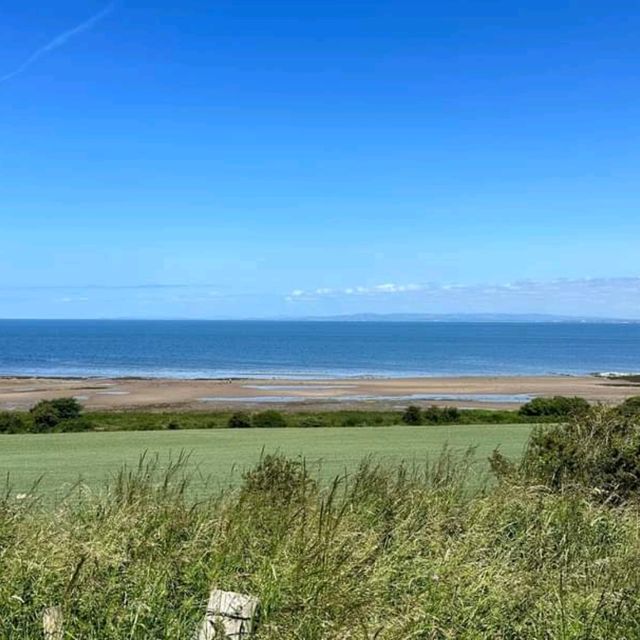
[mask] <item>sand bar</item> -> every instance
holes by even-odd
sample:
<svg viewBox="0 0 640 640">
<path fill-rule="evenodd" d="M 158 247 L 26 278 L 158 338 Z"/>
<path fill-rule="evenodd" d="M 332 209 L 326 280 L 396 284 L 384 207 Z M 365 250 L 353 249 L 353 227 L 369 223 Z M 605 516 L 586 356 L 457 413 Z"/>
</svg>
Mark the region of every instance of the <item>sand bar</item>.
<svg viewBox="0 0 640 640">
<path fill-rule="evenodd" d="M 612 380 L 594 377 L 544 376 L 534 377 L 444 377 L 314 380 L 220 380 L 77 378 L 0 378 L 0 409 L 27 409 L 39 400 L 63 396 L 76 396 L 88 409 L 105 410 L 210 410 L 249 408 L 264 406 L 295 410 L 313 409 L 382 408 L 405 406 L 409 403 L 424 405 L 434 404 L 464 407 L 510 408 L 519 406 L 530 397 L 556 395 L 579 395 L 593 402 L 617 403 L 630 396 L 640 395 L 640 384 L 621 380 Z"/>
</svg>

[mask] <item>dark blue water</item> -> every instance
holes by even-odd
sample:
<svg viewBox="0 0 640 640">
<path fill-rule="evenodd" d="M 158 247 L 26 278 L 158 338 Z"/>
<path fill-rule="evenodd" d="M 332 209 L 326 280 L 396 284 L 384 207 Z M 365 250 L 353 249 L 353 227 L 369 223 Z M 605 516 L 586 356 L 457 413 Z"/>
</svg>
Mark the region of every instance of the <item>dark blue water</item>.
<svg viewBox="0 0 640 640">
<path fill-rule="evenodd" d="M 609 371 L 640 371 L 640 324 L 448 323 L 209 321 L 6 321 L 0 321 L 0 375 L 199 377 L 291 377 L 354 376 L 579 374 Z"/>
</svg>

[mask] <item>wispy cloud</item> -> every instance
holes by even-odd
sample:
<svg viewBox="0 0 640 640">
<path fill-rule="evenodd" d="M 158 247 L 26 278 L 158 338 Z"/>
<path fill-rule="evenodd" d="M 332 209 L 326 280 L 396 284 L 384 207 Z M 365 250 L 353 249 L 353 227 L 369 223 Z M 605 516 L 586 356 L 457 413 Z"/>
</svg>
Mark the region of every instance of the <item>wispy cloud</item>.
<svg viewBox="0 0 640 640">
<path fill-rule="evenodd" d="M 615 277 L 609 278 L 556 279 L 546 281 L 526 280 L 504 283 L 459 284 L 455 283 L 430 283 L 414 284 L 384 283 L 371 286 L 353 286 L 339 289 L 321 288 L 307 290 L 296 289 L 286 296 L 287 301 L 309 301 L 329 298 L 342 299 L 361 297 L 377 298 L 391 296 L 411 295 L 426 299 L 477 299 L 481 298 L 492 299 L 508 297 L 512 299 L 519 298 L 539 298 L 544 299 L 550 297 L 572 298 L 595 301 L 599 299 L 615 297 L 630 300 L 640 299 L 640 277 Z"/>
<path fill-rule="evenodd" d="M 64 297 L 57 300 L 59 302 L 65 304 L 88 302 L 90 299 L 87 297 Z"/>
<path fill-rule="evenodd" d="M 138 290 L 160 290 L 183 289 L 210 289 L 217 285 L 209 284 L 198 284 L 174 283 L 170 284 L 164 283 L 143 283 L 139 284 L 116 284 L 112 285 L 94 284 L 84 284 L 80 285 L 74 284 L 48 285 L 0 285 L 0 290 L 31 290 L 40 291 L 71 290 L 76 291 L 95 290 L 99 291 L 103 290 L 107 291 Z"/>
<path fill-rule="evenodd" d="M 56 36 L 46 44 L 33 52 L 17 67 L 13 70 L 0 77 L 0 84 L 5 82 L 24 72 L 33 64 L 41 58 L 51 52 L 63 46 L 72 38 L 90 29 L 112 12 L 117 4 L 113 2 L 83 22 L 68 30 Z"/>
<path fill-rule="evenodd" d="M 287 299 L 310 299 L 326 297 L 357 296 L 366 296 L 386 294 L 403 293 L 426 290 L 431 285 L 407 284 L 384 283 L 368 287 L 362 286 L 357 286 L 340 289 L 324 288 L 319 288 L 312 290 L 294 289 L 287 297 Z"/>
</svg>

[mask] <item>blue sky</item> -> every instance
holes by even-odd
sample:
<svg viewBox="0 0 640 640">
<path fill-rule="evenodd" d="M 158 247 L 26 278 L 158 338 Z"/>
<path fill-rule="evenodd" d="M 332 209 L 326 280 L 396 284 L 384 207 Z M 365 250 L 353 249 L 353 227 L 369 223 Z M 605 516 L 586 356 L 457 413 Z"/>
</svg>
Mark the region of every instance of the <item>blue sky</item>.
<svg viewBox="0 0 640 640">
<path fill-rule="evenodd" d="M 520 2 L 292 2 L 125 0 L 112 5 L 88 0 L 6 2 L 0 18 L 0 317 L 243 317 L 374 312 L 530 312 L 640 317 L 640 84 L 640 12 L 634 2 L 524 0 Z"/>
</svg>

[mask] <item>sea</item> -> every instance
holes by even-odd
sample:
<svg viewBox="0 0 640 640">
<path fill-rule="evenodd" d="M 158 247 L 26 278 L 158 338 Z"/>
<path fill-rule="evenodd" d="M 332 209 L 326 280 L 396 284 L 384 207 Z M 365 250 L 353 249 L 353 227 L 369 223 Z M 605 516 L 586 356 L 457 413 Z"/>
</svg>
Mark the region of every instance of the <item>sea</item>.
<svg viewBox="0 0 640 640">
<path fill-rule="evenodd" d="M 288 321 L 0 320 L 0 376 L 223 378 L 299 378 L 524 375 L 577 375 L 611 372 L 640 372 L 640 323 L 557 323 Z"/>
</svg>

